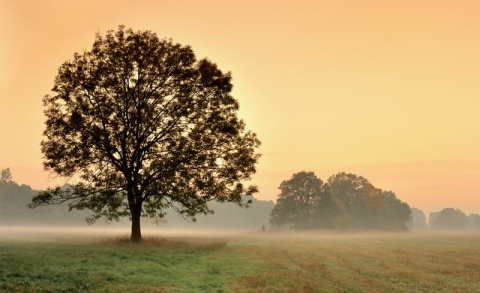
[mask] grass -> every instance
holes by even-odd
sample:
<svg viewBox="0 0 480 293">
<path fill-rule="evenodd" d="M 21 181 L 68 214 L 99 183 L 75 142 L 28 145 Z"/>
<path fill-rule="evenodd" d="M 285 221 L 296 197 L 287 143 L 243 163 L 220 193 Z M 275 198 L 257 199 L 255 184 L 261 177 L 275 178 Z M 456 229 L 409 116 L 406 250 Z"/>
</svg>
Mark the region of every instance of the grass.
<svg viewBox="0 0 480 293">
<path fill-rule="evenodd" d="M 238 236 L 189 237 L 185 236 L 151 237 L 139 245 L 131 244 L 123 237 L 92 238 L 87 237 L 1 238 L 0 243 L 0 291 L 7 292 L 480 292 L 480 234 L 457 233 L 387 234 L 364 233 L 348 234 L 318 233 L 299 234 L 247 233 Z"/>
<path fill-rule="evenodd" d="M 189 238 L 164 238 L 148 239 L 140 245 L 132 244 L 123 239 L 109 239 L 97 242 L 87 241 L 30 241 L 20 240 L 0 242 L 0 290 L 15 292 L 19 291 L 30 292 L 71 292 L 90 291 L 115 292 L 222 292 L 224 287 L 233 282 L 235 278 L 244 273 L 243 267 L 249 263 L 245 261 L 246 251 L 232 251 L 226 247 L 226 241 L 221 239 Z"/>
<path fill-rule="evenodd" d="M 311 236 L 307 238 L 279 238 L 266 244 L 270 248 L 258 243 L 255 249 L 267 268 L 259 274 L 242 278 L 236 288 L 237 292 L 442 292 L 480 292 L 480 278 L 478 274 L 480 267 L 480 234 L 414 234 L 360 234 L 320 236 Z"/>
</svg>

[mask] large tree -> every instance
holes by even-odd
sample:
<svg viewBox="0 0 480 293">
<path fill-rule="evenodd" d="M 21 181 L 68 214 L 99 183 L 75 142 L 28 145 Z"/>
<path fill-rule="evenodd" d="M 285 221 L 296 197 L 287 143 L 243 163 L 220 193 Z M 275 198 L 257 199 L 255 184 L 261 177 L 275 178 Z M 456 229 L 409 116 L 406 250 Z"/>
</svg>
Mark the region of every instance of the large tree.
<svg viewBox="0 0 480 293">
<path fill-rule="evenodd" d="M 89 220 L 94 221 L 104 215 L 109 221 L 128 215 L 132 221 L 131 241 L 141 241 L 140 216 L 163 217 L 165 208 L 172 207 L 183 216 L 193 218 L 198 213 L 209 213 L 207 201 L 233 202 L 243 206 L 242 196 L 256 193 L 256 186 L 244 186 L 254 172 L 259 155 L 256 151 L 260 143 L 255 133 L 246 130 L 244 122 L 236 116 L 240 104 L 231 94 L 232 86 L 230 73 L 224 73 L 208 59 L 197 60 L 191 47 L 160 39 L 152 31 L 134 31 L 120 26 L 117 31 L 108 31 L 105 36 L 97 33 L 92 49 L 79 53 L 60 67 L 54 82 L 53 95 L 47 95 L 43 100 L 46 118 L 45 138 L 41 143 L 45 168 L 61 176 L 74 179 L 76 183 L 69 188 L 51 188 L 41 192 L 32 200 L 31 207 L 68 201 L 70 209 L 91 209 L 93 213 Z"/>
</svg>

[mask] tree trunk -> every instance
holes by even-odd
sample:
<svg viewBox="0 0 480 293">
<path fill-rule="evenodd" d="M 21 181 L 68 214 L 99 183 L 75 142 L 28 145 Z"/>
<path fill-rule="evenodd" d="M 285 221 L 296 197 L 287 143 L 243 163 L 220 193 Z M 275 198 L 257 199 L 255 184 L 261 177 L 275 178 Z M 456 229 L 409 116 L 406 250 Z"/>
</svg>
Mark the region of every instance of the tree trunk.
<svg viewBox="0 0 480 293">
<path fill-rule="evenodd" d="M 131 232 L 131 241 L 135 243 L 137 243 L 141 241 L 142 240 L 140 224 L 141 214 L 141 205 L 139 206 L 135 205 L 131 210 L 132 227 Z"/>
</svg>

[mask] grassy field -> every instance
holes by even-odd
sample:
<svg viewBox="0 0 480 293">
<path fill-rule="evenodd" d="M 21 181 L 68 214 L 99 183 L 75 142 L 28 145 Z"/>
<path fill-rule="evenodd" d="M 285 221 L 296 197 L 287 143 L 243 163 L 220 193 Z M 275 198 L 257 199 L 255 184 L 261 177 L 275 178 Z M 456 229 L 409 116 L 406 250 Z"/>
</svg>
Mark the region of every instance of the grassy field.
<svg viewBox="0 0 480 293">
<path fill-rule="evenodd" d="M 146 241 L 139 245 L 130 244 L 123 235 L 101 234 L 92 235 L 79 233 L 62 234 L 37 232 L 35 235 L 3 232 L 0 237 L 0 291 L 5 292 L 480 292 L 480 233 L 425 233 L 387 234 L 365 233 L 344 234 L 326 233 L 242 233 L 223 235 L 169 235 L 165 237 L 147 235 Z"/>
</svg>

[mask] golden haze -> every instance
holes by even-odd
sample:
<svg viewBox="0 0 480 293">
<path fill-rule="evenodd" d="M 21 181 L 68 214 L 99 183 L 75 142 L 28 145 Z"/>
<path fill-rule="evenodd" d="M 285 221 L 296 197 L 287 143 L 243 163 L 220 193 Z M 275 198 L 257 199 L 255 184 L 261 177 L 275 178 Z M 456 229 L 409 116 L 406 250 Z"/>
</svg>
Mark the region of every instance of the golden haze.
<svg viewBox="0 0 480 293">
<path fill-rule="evenodd" d="M 246 120 L 248 128 L 258 133 L 263 143 L 260 151 L 263 155 L 253 180 L 260 188 L 259 199 L 275 199 L 279 183 L 300 170 L 314 171 L 324 180 L 339 171 L 351 172 L 368 178 L 375 186 L 396 192 L 397 196 L 412 206 L 431 212 L 446 207 L 460 208 L 468 213 L 480 211 L 480 88 L 477 83 L 480 76 L 480 3 L 475 1 L 239 1 L 235 3 L 223 1 L 69 1 L 19 1 L 7 0 L 0 2 L 1 41 L 0 52 L 0 134 L 0 168 L 10 167 L 17 182 L 40 188 L 55 184 L 42 169 L 39 143 L 42 139 L 43 119 L 41 99 L 52 87 L 57 68 L 77 52 L 90 48 L 96 33 L 116 28 L 120 23 L 135 29 L 148 29 L 181 43 L 191 45 L 199 58 L 208 57 L 234 76 L 234 94 L 241 103 L 241 116 Z"/>
</svg>

